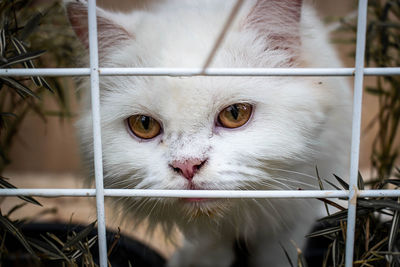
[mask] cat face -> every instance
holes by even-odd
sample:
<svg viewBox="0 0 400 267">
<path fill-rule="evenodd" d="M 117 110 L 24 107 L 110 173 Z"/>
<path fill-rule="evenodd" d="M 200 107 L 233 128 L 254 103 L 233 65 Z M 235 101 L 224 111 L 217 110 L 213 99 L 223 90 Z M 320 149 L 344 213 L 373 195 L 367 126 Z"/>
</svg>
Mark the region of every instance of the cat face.
<svg viewBox="0 0 400 267">
<path fill-rule="evenodd" d="M 299 84 L 289 81 L 286 88 L 266 79 L 231 78 L 229 83 L 226 78 L 138 78 L 116 78 L 109 82 L 115 82 L 113 88 L 120 93 L 103 94 L 102 109 L 105 167 L 106 171 L 114 166 L 122 169 L 118 171 L 136 174 L 137 170 L 148 174 L 140 179 L 128 179 L 134 188 L 187 189 L 193 187 L 199 189 L 236 189 L 245 187 L 251 175 L 262 176 L 262 172 L 257 167 L 267 161 L 283 161 L 287 159 L 302 159 L 301 154 L 309 150 L 307 136 L 312 134 L 312 128 L 302 129 L 307 120 L 318 121 L 318 116 L 304 104 L 293 106 L 291 102 L 302 95 L 287 94 L 293 86 L 299 94 Z M 234 128 L 223 127 L 218 117 L 223 110 L 235 104 L 246 105 L 251 109 L 248 120 L 241 126 Z M 145 116 L 151 118 L 160 128 L 154 137 L 146 139 L 136 135 L 129 126 L 129 119 L 133 116 Z M 172 166 L 177 162 L 184 163 L 191 160 L 205 162 L 190 181 Z M 121 80 L 131 80 L 128 84 L 136 89 L 121 88 Z M 304 112 L 301 119 L 295 118 L 290 114 Z M 248 173 L 245 172 L 247 165 L 251 166 Z M 264 94 L 267 89 L 272 95 Z M 302 89 L 307 91 L 306 83 Z M 286 103 L 282 103 L 286 95 Z"/>
<path fill-rule="evenodd" d="M 332 90 L 320 91 L 326 85 L 313 78 L 271 77 L 173 77 L 130 76 L 104 77 L 100 78 L 101 96 L 101 111 L 105 186 L 114 188 L 214 190 L 277 189 L 298 188 L 296 181 L 283 184 L 276 176 L 274 169 L 283 168 L 306 162 L 313 164 L 314 154 L 325 118 L 331 106 L 325 100 Z M 175 6 L 155 9 L 154 13 L 146 12 L 135 12 L 131 14 L 115 14 L 98 9 L 100 53 L 101 65 L 111 67 L 198 67 L 202 65 L 224 21 L 232 6 L 230 1 L 207 2 L 203 10 L 191 2 L 179 2 Z M 281 1 L 268 1 L 269 16 L 259 14 L 264 7 L 261 2 L 250 1 L 244 6 L 212 63 L 212 67 L 287 67 L 304 64 L 299 51 L 299 2 L 289 0 L 291 9 L 286 10 Z M 208 216 L 216 210 L 230 210 L 234 201 L 222 200 L 186 199 L 151 199 L 143 200 L 127 199 L 125 204 L 135 212 L 151 208 L 157 218 L 190 216 L 204 214 Z M 83 4 L 73 2 L 67 6 L 73 24 L 79 37 L 85 42 Z M 87 155 L 91 155 L 91 116 L 89 110 L 85 110 L 78 125 L 81 132 L 82 145 Z M 270 13 L 275 7 L 279 16 Z M 288 14 L 282 20 L 281 12 Z"/>
</svg>

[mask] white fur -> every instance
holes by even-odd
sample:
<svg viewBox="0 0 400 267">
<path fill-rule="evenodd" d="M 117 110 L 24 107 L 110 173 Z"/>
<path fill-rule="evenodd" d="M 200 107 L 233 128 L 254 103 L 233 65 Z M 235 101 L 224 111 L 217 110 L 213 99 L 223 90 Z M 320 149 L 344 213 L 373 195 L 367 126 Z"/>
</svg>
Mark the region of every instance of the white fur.
<svg viewBox="0 0 400 267">
<path fill-rule="evenodd" d="M 184 78 L 162 77 L 102 77 L 100 81 L 101 91 L 101 109 L 105 186 L 113 188 L 186 189 L 188 181 L 171 169 L 170 162 L 193 158 L 208 158 L 207 164 L 194 176 L 193 183 L 201 189 L 228 190 L 271 189 L 319 189 L 314 170 L 317 165 L 322 178 L 330 178 L 332 173 L 346 178 L 348 164 L 350 91 L 344 78 L 311 77 L 198 77 Z M 119 200 L 123 212 L 140 221 L 147 219 L 151 226 L 160 223 L 167 230 L 177 225 L 186 236 L 185 244 L 170 262 L 170 266 L 228 266 L 233 260 L 232 244 L 236 237 L 245 238 L 251 249 L 251 263 L 255 266 L 286 266 L 287 262 L 279 242 L 290 251 L 295 251 L 289 241 L 293 239 L 301 247 L 304 236 L 318 214 L 317 200 L 221 200 L 202 203 L 186 203 L 178 199 L 144 199 L 127 198 Z M 101 46 L 101 65 L 105 67 L 201 67 L 235 1 L 230 0 L 186 1 L 176 0 L 157 5 L 148 11 L 137 11 L 127 14 L 102 11 L 98 13 L 125 30 L 130 35 L 129 40 L 122 39 L 117 45 Z M 341 67 L 337 57 L 328 42 L 327 36 L 313 9 L 303 4 L 298 32 L 301 41 L 296 50 L 273 49 L 267 38 L 260 38 L 258 28 L 244 27 L 246 18 L 255 2 L 246 1 L 214 60 L 211 67 L 287 67 L 289 62 L 294 62 L 291 66 L 314 67 Z M 246 125 L 238 129 L 230 130 L 215 126 L 216 115 L 225 107 L 242 102 L 254 104 L 254 114 Z M 125 125 L 125 119 L 134 114 L 150 115 L 162 124 L 163 133 L 151 141 L 142 141 L 132 137 Z M 84 153 L 90 166 L 92 160 L 92 134 L 89 98 L 78 124 Z M 100 43 L 115 37 L 113 32 L 99 30 Z M 288 32 L 287 25 L 275 23 L 273 32 Z M 279 18 L 277 14 L 267 14 L 273 18 Z M 89 88 L 87 80 L 82 87 Z M 292 53 L 297 53 L 295 60 Z"/>
</svg>

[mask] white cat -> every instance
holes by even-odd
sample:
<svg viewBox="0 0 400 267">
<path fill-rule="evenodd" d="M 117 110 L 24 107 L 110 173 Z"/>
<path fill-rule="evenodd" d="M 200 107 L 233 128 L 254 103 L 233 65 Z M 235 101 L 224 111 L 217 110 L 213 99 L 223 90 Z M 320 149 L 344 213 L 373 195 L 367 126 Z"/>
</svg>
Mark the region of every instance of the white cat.
<svg viewBox="0 0 400 267">
<path fill-rule="evenodd" d="M 313 77 L 190 77 L 186 78 L 129 76 L 109 77 L 102 76 L 100 80 L 104 173 L 104 183 L 107 188 L 227 190 L 319 189 L 314 169 L 317 165 L 322 177 L 329 178 L 333 173 L 346 177 L 348 165 L 351 97 L 345 78 Z M 185 243 L 169 262 L 169 266 L 230 266 L 234 260 L 233 245 L 237 238 L 244 239 L 250 249 L 250 266 L 288 266 L 280 243 L 296 257 L 296 252 L 289 240 L 294 240 L 301 248 L 304 237 L 318 214 L 317 200 L 273 199 L 229 199 L 125 198 L 119 200 L 122 212 L 139 221 L 147 219 L 151 227 L 160 223 L 168 232 L 176 224 L 185 236 Z M 114 13 L 97 8 L 100 55 L 100 65 L 104 67 L 202 67 L 236 0 L 169 0 L 151 4 L 145 9 L 126 13 Z M 278 68 L 283 67 L 340 67 L 340 62 L 328 42 L 327 35 L 314 10 L 300 0 L 249 0 L 244 3 L 216 55 L 210 67 Z M 79 38 L 87 46 L 87 25 L 86 2 L 66 1 L 66 7 L 71 23 Z M 78 125 L 83 150 L 90 167 L 92 160 L 92 130 L 89 96 Z M 82 86 L 89 90 L 89 84 L 85 81 Z"/>
</svg>

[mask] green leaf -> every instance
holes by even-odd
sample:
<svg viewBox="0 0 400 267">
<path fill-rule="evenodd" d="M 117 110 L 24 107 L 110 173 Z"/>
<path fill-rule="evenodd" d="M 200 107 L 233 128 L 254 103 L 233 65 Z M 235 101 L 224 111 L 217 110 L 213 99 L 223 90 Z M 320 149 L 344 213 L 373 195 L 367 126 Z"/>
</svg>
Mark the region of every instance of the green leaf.
<svg viewBox="0 0 400 267">
<path fill-rule="evenodd" d="M 9 159 L 4 152 L 5 151 L 1 148 L 3 147 L 0 147 L 0 156 L 5 164 L 7 164 L 11 161 Z"/>
<path fill-rule="evenodd" d="M 56 252 L 55 249 L 45 242 L 37 239 L 27 237 L 27 241 L 28 240 L 30 245 L 46 255 L 49 259 L 56 260 L 60 260 L 64 258 Z"/>
<path fill-rule="evenodd" d="M 18 38 L 12 37 L 11 40 L 13 45 L 16 50 L 17 50 L 18 54 L 22 54 L 27 53 L 27 51 L 23 44 L 22 43 L 22 42 L 17 39 Z"/>
<path fill-rule="evenodd" d="M 400 215 L 400 211 L 398 210 L 397 210 L 394 215 L 393 218 L 389 236 L 388 243 L 388 251 L 391 252 L 392 252 L 395 244 L 396 243 L 399 230 Z M 399 203 L 400 199 L 396 202 Z"/>
<path fill-rule="evenodd" d="M 298 267 L 306 267 L 308 266 L 303 254 L 301 250 L 297 248 L 298 258 Z"/>
<path fill-rule="evenodd" d="M 293 267 L 294 267 L 292 260 L 290 258 L 289 254 L 282 244 L 280 242 L 279 244 L 280 246 L 284 252 L 286 257 L 288 261 L 290 266 Z"/>
<path fill-rule="evenodd" d="M 400 179 L 387 179 L 383 181 L 384 184 L 388 184 L 388 183 L 392 184 L 396 186 L 400 186 Z"/>
<path fill-rule="evenodd" d="M 337 190 L 343 190 L 328 180 L 324 179 L 325 183 L 326 182 Z"/>
<path fill-rule="evenodd" d="M 63 247 L 64 246 L 64 242 L 63 242 L 55 235 L 51 233 L 47 232 L 46 234 L 60 245 Z"/>
<path fill-rule="evenodd" d="M 18 54 L 23 54 L 28 52 L 22 43 L 22 42 L 17 39 L 14 37 L 11 38 L 13 46 L 17 49 Z M 35 84 L 35 85 L 39 87 L 44 86 L 39 78 L 39 77 L 32 76 L 31 78 Z M 35 68 L 35 67 L 32 60 L 28 60 L 23 62 L 25 68 Z"/>
<path fill-rule="evenodd" d="M 3 59 L 6 49 L 6 43 L 5 30 L 4 28 L 0 30 L 0 55 Z"/>
<path fill-rule="evenodd" d="M 8 59 L 6 64 L 0 65 L 0 68 L 4 68 L 12 65 L 25 62 L 39 57 L 45 53 L 47 51 L 45 50 L 38 50 L 40 51 L 29 52 L 21 54 L 18 55 Z"/>
<path fill-rule="evenodd" d="M 320 190 L 324 190 L 324 188 L 321 178 L 319 174 L 318 168 L 319 167 L 315 166 L 316 174 L 318 181 Z M 324 207 L 325 205 L 326 213 L 329 215 L 330 214 L 329 209 L 325 201 L 324 203 Z"/>
<path fill-rule="evenodd" d="M 12 88 L 16 90 L 18 94 L 22 97 L 24 97 L 27 95 L 40 99 L 34 92 L 24 85 L 16 80 L 12 78 L 6 77 L 2 76 L 4 77 L 0 77 L 0 81 L 1 80 L 7 85 Z"/>
<path fill-rule="evenodd" d="M 342 186 L 345 190 L 349 190 L 349 186 L 344 180 L 337 176 L 338 175 L 333 174 L 334 176 L 337 180 Z"/>
<path fill-rule="evenodd" d="M 386 94 L 386 92 L 384 90 L 371 87 L 366 87 L 365 91 L 366 89 L 366 93 L 367 92 L 370 94 L 378 96 L 381 95 Z"/>
<path fill-rule="evenodd" d="M 327 235 L 341 231 L 341 226 L 334 226 L 336 227 L 332 227 L 316 231 L 311 233 L 305 236 L 307 237 L 307 238 L 323 236 Z"/>
<path fill-rule="evenodd" d="M 316 198 L 319 200 L 324 202 L 326 204 L 324 205 L 329 205 L 334 207 L 338 209 L 339 210 L 345 210 L 345 208 L 331 200 L 323 198 Z M 329 216 L 329 211 L 328 214 Z"/>
<path fill-rule="evenodd" d="M 71 263 L 70 259 L 57 247 L 57 245 L 52 242 L 44 236 L 43 235 L 39 235 L 58 253 L 58 254 L 69 263 Z"/>
<path fill-rule="evenodd" d="M 364 180 L 360 172 L 358 172 L 358 188 L 362 190 L 364 190 L 365 186 L 364 185 Z"/>
<path fill-rule="evenodd" d="M 21 33 L 20 34 L 20 38 L 21 40 L 25 40 L 36 30 L 37 30 L 40 21 L 43 16 L 44 15 L 40 12 L 38 12 L 27 21 Z"/>
<path fill-rule="evenodd" d="M 25 206 L 26 206 L 27 202 L 22 202 L 24 203 L 21 203 L 17 205 L 16 205 L 9 210 L 5 216 L 8 217 L 10 217 L 10 215 L 19 209 Z"/>
<path fill-rule="evenodd" d="M 38 78 L 42 84 L 42 86 L 49 90 L 50 92 L 54 93 L 54 91 L 51 87 L 43 77 L 38 77 Z"/>
<path fill-rule="evenodd" d="M 17 187 L 7 182 L 4 177 L 0 176 L 0 187 L 3 188 L 9 188 L 16 189 Z M 16 196 L 19 198 L 30 203 L 40 206 L 42 206 L 42 204 L 38 202 L 38 201 L 31 197 L 27 196 Z"/>
<path fill-rule="evenodd" d="M 384 209 L 399 210 L 400 212 L 400 203 L 390 199 L 359 199 L 357 202 L 357 204 L 361 207 L 363 207 L 372 209 L 376 210 L 380 209 Z"/>
<path fill-rule="evenodd" d="M 35 257 L 37 257 L 35 253 L 24 236 L 13 224 L 10 220 L 5 217 L 1 215 L 0 216 L 0 223 L 3 227 L 2 228 L 6 230 L 17 238 L 27 251 Z"/>
<path fill-rule="evenodd" d="M 65 249 L 75 245 L 76 244 L 89 235 L 95 227 L 95 225 L 97 221 L 95 221 L 86 227 L 76 235 L 67 241 L 64 245 L 63 249 Z"/>
<path fill-rule="evenodd" d="M 347 220 L 347 215 L 348 211 L 346 210 L 342 210 L 344 211 L 339 211 L 335 213 L 317 220 L 319 222 L 338 223 L 339 221 L 343 221 Z M 357 213 L 356 211 L 357 216 L 361 216 L 367 214 L 371 212 L 371 209 L 369 208 L 361 207 L 357 207 Z"/>
<path fill-rule="evenodd" d="M 0 116 L 3 117 L 3 116 L 6 117 L 6 116 L 9 117 L 17 117 L 17 115 L 13 113 L 9 112 L 0 112 Z"/>
</svg>

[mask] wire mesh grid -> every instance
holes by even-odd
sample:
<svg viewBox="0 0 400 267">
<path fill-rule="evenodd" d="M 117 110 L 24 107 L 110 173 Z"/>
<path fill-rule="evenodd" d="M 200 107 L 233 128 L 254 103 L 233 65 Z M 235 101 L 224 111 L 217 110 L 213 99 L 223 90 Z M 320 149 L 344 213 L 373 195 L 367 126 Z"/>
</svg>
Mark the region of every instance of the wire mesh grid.
<svg viewBox="0 0 400 267">
<path fill-rule="evenodd" d="M 99 63 L 97 37 L 96 8 L 96 0 L 88 0 L 89 47 L 90 57 L 90 68 L 26 69 L 0 69 L 0 76 L 90 76 L 91 86 L 94 150 L 95 180 L 96 189 L 42 189 L 38 188 L 30 189 L 0 189 L 0 196 L 14 196 L 18 195 L 31 196 L 58 197 L 66 196 L 75 197 L 95 197 L 97 209 L 100 267 L 107 267 L 106 229 L 104 205 L 104 197 L 169 197 L 214 198 L 348 198 L 348 206 L 346 249 L 345 267 L 352 267 L 357 197 L 400 197 L 400 190 L 358 190 L 357 181 L 359 158 L 360 136 L 363 82 L 364 76 L 385 75 L 400 75 L 400 67 L 384 68 L 364 68 L 364 58 L 366 34 L 367 8 L 368 0 L 359 0 L 358 10 L 356 54 L 355 68 L 281 68 L 277 69 L 267 68 L 259 68 L 255 69 L 247 68 L 221 68 L 215 69 L 207 67 L 212 59 L 224 34 L 229 27 L 229 21 L 242 0 L 238 0 L 229 19 L 209 56 L 203 68 L 99 68 Z M 304 190 L 300 191 L 284 190 L 259 191 L 253 190 L 240 191 L 232 190 L 215 191 L 209 190 L 176 190 L 104 189 L 103 182 L 102 150 L 100 120 L 99 76 L 116 76 L 120 75 L 159 76 L 170 76 L 174 77 L 187 76 L 354 76 L 354 93 L 350 173 L 349 190 Z"/>
</svg>

